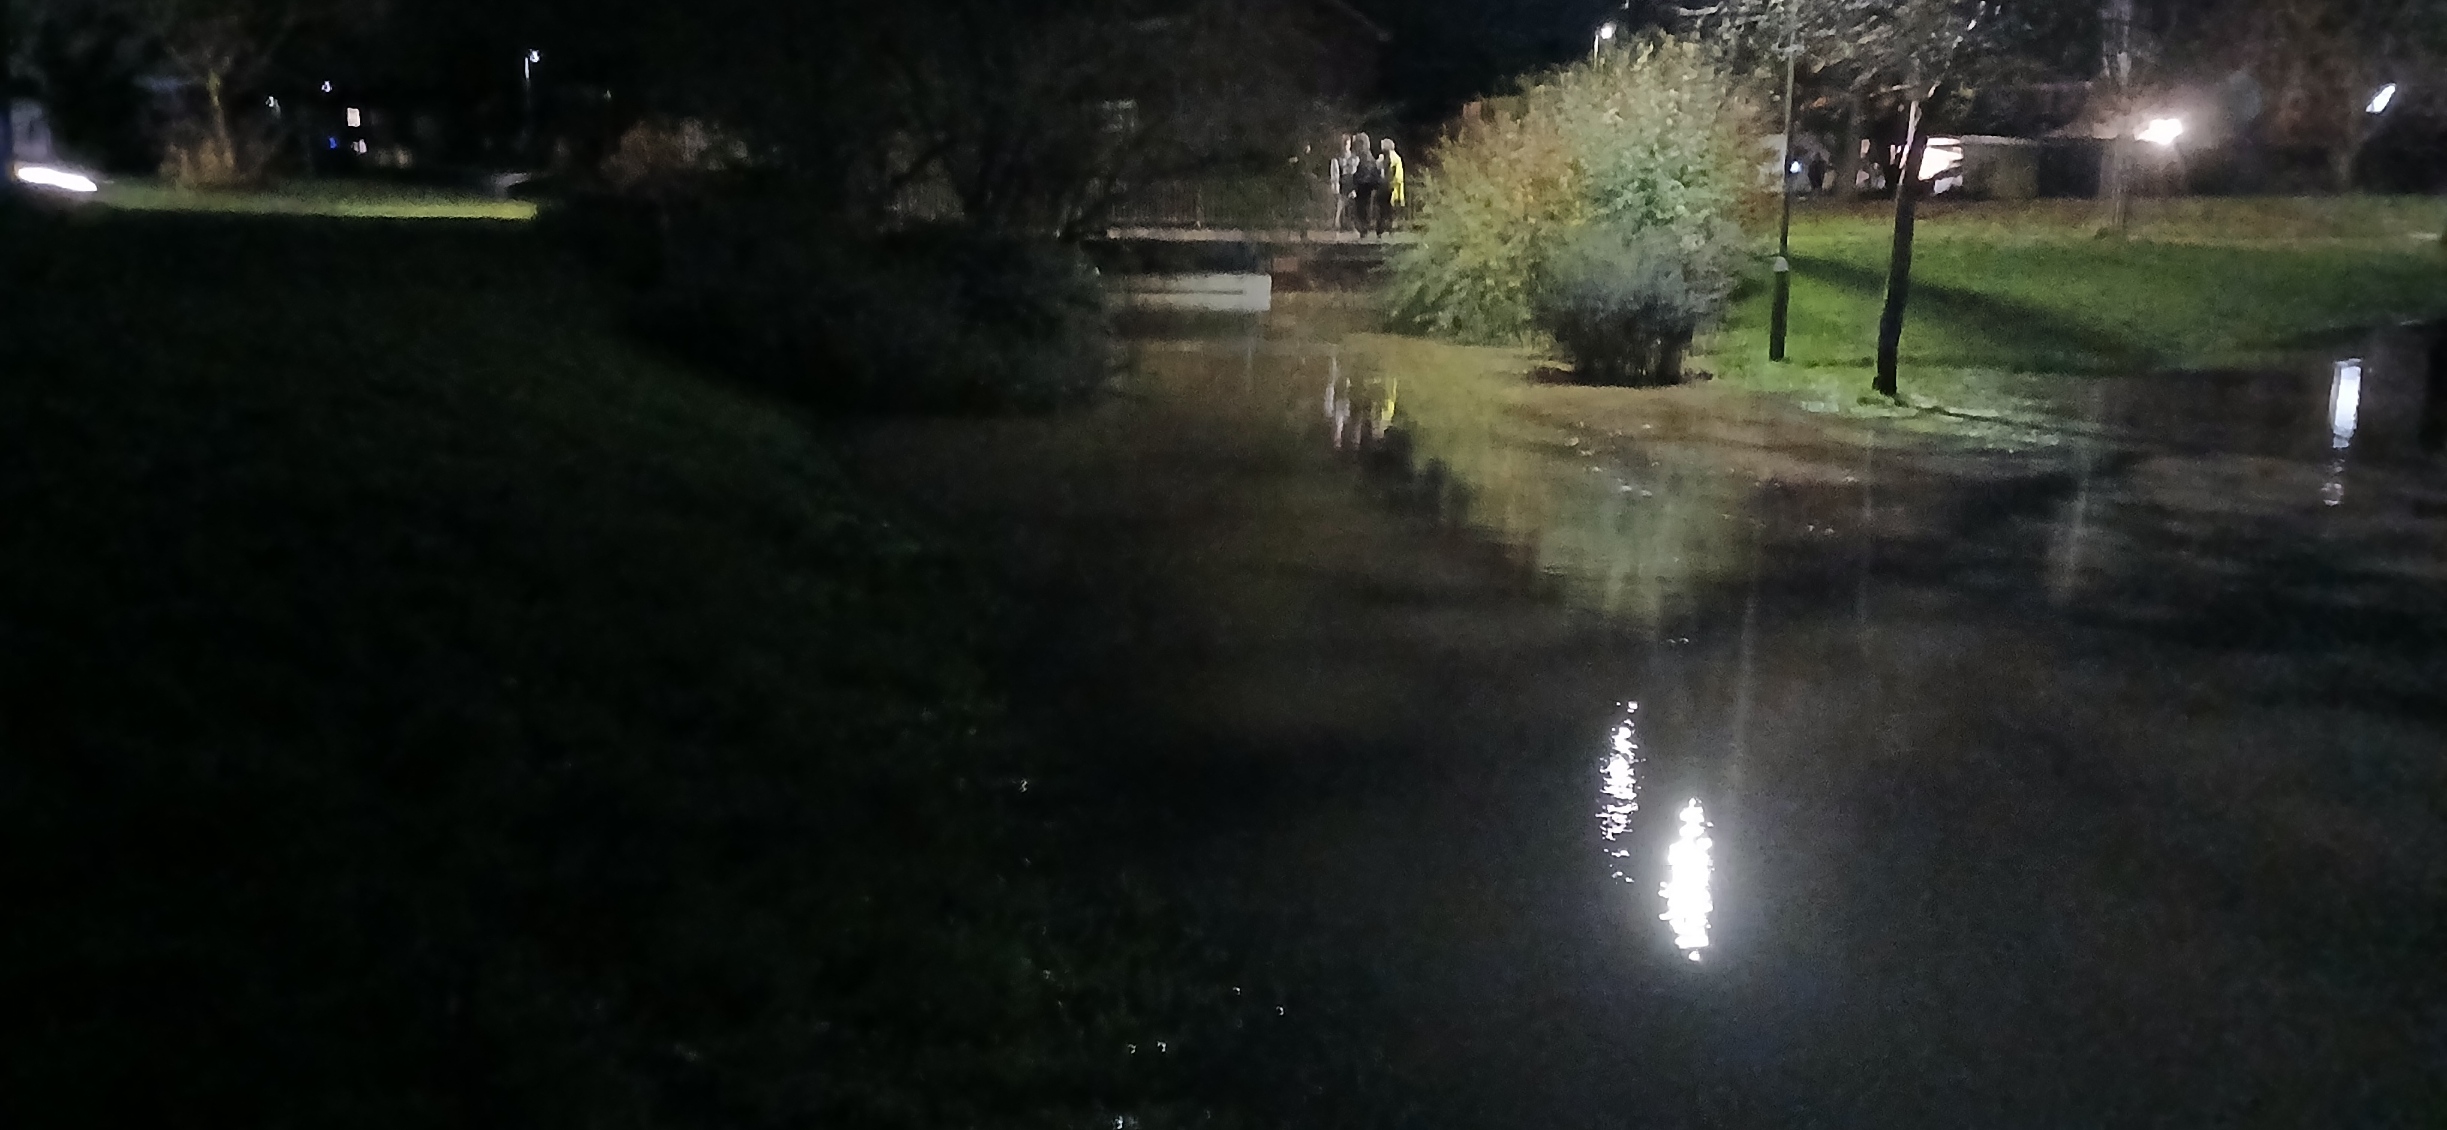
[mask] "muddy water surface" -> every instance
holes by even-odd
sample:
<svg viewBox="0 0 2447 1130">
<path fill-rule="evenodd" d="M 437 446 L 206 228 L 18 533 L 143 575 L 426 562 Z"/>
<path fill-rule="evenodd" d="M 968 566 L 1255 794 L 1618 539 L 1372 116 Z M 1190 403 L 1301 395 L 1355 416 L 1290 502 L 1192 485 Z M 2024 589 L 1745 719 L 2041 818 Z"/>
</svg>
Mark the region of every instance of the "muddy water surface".
<svg viewBox="0 0 2447 1130">
<path fill-rule="evenodd" d="M 1445 1126 L 2436 1125 L 2447 1104 L 2447 486 L 2411 443 L 2354 444 L 2397 428 L 2403 364 L 2372 348 L 2366 411 L 2338 436 L 2334 370 L 2204 381 L 2217 395 L 2184 397 L 2168 382 L 2096 382 L 2065 392 L 2070 428 L 1995 451 L 1843 423 L 1713 390 L 1525 392 L 1518 358 L 1346 332 L 1328 308 L 1298 308 L 1147 333 L 1116 396 L 1096 409 L 1044 419 L 891 424 L 863 439 L 863 467 L 991 546 L 1040 605 L 1028 682 L 1042 723 L 1095 755 L 1140 829 L 1124 844 L 1269 980 L 1287 1059 L 1241 1081 L 1288 1124 Z"/>
</svg>

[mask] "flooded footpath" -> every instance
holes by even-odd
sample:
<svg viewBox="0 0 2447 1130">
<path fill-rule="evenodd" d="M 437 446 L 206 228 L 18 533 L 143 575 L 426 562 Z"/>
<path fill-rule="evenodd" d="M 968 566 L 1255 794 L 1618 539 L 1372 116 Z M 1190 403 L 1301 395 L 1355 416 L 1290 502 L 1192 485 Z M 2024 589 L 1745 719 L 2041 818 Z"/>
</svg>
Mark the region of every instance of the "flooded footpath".
<svg viewBox="0 0 2447 1130">
<path fill-rule="evenodd" d="M 1036 603 L 1026 706 L 1042 729 L 1088 752 L 1132 830 L 1121 842 L 1265 981 L 1286 1055 L 1249 1081 L 1287 1126 L 2434 1126 L 2447 1116 L 2447 479 L 2406 420 L 2416 349 L 2397 341 L 2301 374 L 2066 381 L 2062 428 L 1923 435 L 1706 387 L 1644 392 L 1535 386 L 1519 356 L 1361 333 L 1329 304 L 1291 301 L 1268 314 L 1188 320 L 1134 337 L 1131 370 L 1104 404 L 1044 419 L 893 422 L 858 440 L 860 472 L 976 538 Z"/>
</svg>

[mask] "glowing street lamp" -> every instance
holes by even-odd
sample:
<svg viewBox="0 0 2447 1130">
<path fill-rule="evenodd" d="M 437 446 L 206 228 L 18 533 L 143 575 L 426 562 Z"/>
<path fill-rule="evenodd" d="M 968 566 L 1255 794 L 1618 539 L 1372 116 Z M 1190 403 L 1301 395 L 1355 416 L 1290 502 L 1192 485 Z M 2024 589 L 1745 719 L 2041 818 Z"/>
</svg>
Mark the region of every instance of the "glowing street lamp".
<svg viewBox="0 0 2447 1130">
<path fill-rule="evenodd" d="M 27 164 L 15 166 L 13 174 L 15 181 L 33 186 L 56 189 L 79 194 L 90 194 L 98 191 L 99 185 L 91 178 L 72 171 L 43 165 Z"/>
<path fill-rule="evenodd" d="M 2375 92 L 2366 105 L 2366 112 L 2375 115 L 2386 111 L 2398 91 L 2398 84 L 2390 82 L 2384 85 Z"/>
<path fill-rule="evenodd" d="M 2139 140 L 2163 147 L 2171 146 L 2184 132 L 2184 123 L 2178 118 L 2157 118 L 2148 122 L 2146 126 L 2135 135 Z"/>
<path fill-rule="evenodd" d="M 540 50 L 530 49 L 522 55 L 522 96 L 523 118 L 520 148 L 523 152 L 531 147 L 534 131 L 534 108 L 532 68 L 542 60 Z"/>
<path fill-rule="evenodd" d="M 1601 51 L 1604 45 L 1616 39 L 1620 31 L 1620 26 L 1618 22 L 1613 20 L 1608 20 L 1599 26 L 1595 33 L 1592 49 L 1593 55 Z"/>
</svg>

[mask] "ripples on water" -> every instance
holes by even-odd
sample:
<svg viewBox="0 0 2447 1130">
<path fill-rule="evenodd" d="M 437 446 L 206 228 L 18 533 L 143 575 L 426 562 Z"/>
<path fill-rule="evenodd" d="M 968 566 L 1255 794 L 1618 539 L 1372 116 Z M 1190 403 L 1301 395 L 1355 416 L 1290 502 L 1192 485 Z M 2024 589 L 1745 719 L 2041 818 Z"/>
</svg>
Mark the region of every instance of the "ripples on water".
<svg viewBox="0 0 2447 1130">
<path fill-rule="evenodd" d="M 1679 834 L 1667 853 L 1667 878 L 1659 890 L 1667 909 L 1658 917 L 1672 926 L 1675 944 L 1694 962 L 1701 960 L 1700 951 L 1710 946 L 1709 927 L 1712 910 L 1713 844 L 1702 804 L 1694 797 L 1681 809 Z"/>
<path fill-rule="evenodd" d="M 1671 926 L 1675 945 L 1693 962 L 1710 943 L 1709 929 L 1713 908 L 1713 845 L 1703 807 L 1695 797 L 1680 810 L 1678 835 L 1665 851 L 1665 879 L 1658 892 L 1666 907 L 1657 917 Z M 1609 734 L 1609 748 L 1599 765 L 1601 801 L 1596 815 L 1612 878 L 1627 883 L 1638 883 L 1632 843 L 1637 830 L 1635 817 L 1639 810 L 1641 756 L 1637 728 L 1638 702 L 1624 705 L 1624 716 Z"/>
</svg>

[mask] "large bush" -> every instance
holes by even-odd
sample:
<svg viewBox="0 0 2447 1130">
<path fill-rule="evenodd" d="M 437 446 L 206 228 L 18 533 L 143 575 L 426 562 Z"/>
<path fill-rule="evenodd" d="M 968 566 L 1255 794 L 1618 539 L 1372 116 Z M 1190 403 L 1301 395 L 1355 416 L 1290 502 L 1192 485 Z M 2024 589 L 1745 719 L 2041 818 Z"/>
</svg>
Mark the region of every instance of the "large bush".
<svg viewBox="0 0 2447 1130">
<path fill-rule="evenodd" d="M 1586 229 L 1550 261 L 1544 281 L 1532 292 L 1535 319 L 1575 361 L 1581 379 L 1595 383 L 1644 385 L 1673 383 L 1681 379 L 1681 362 L 1696 332 L 1721 312 L 1733 285 L 1740 232 L 1728 223 L 1683 221 L 1636 229 L 1622 224 L 1603 224 Z"/>
<path fill-rule="evenodd" d="M 1761 207 L 1745 149 L 1760 125 L 1756 105 L 1701 45 L 1662 37 L 1632 44 L 1529 80 L 1516 98 L 1496 100 L 1490 113 L 1462 124 L 1432 153 L 1433 191 L 1423 194 L 1418 243 L 1395 258 L 1391 300 L 1396 317 L 1417 329 L 1479 343 L 1518 343 L 1568 327 L 1542 323 L 1538 313 L 1583 310 L 1596 294 L 1708 276 L 1710 268 L 1696 262 L 1639 267 L 1641 286 L 1599 285 L 1584 251 L 1607 240 L 1651 254 L 1718 255 L 1725 226 L 1753 217 Z M 1710 302 L 1676 300 L 1678 307 L 1709 317 Z M 1673 238 L 1644 239 L 1640 233 L 1671 228 Z"/>
</svg>

